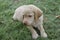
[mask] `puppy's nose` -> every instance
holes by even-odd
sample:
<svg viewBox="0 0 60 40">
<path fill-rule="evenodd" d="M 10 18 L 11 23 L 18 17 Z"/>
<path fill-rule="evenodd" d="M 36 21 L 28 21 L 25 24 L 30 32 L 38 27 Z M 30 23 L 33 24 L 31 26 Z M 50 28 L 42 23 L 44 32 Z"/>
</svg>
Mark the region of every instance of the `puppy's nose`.
<svg viewBox="0 0 60 40">
<path fill-rule="evenodd" d="M 24 24 L 25 25 L 27 25 L 26 21 Z"/>
<path fill-rule="evenodd" d="M 23 22 L 25 24 L 23 25 L 27 25 L 27 21 Z"/>
</svg>

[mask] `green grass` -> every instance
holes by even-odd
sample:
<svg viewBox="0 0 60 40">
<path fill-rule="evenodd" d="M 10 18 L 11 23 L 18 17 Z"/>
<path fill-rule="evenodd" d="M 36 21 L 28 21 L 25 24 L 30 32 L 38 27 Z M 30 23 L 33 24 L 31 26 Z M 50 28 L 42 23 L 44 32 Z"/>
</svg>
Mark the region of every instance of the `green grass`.
<svg viewBox="0 0 60 40">
<path fill-rule="evenodd" d="M 26 25 L 25 27 L 21 22 L 14 22 L 12 19 L 12 17 L 16 8 L 22 5 L 27 4 L 33 4 L 37 6 L 38 7 L 43 10 L 44 14 L 43 12 L 44 16 L 44 27 L 48 35 L 48 38 L 42 38 L 40 37 L 36 40 L 60 40 L 60 19 L 55 17 L 58 15 L 60 15 L 60 0 L 20 0 L 16 1 L 12 0 L 0 0 L 0 40 L 33 40 L 31 36 L 31 34 L 27 28 L 26 29 Z"/>
</svg>

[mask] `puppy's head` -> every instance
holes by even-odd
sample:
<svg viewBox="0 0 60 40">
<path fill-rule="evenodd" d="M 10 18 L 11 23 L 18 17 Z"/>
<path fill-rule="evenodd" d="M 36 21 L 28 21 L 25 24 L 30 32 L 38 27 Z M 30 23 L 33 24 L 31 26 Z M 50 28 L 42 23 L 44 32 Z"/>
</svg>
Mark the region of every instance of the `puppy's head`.
<svg viewBox="0 0 60 40">
<path fill-rule="evenodd" d="M 30 10 L 24 11 L 23 19 L 23 23 L 27 25 L 32 25 L 33 23 L 38 21 L 40 16 L 42 15 L 42 11 L 40 9 L 33 7 L 29 9 L 32 9 Z"/>
<path fill-rule="evenodd" d="M 26 10 L 28 11 L 24 11 L 23 19 L 23 23 L 26 25 L 31 25 L 33 23 L 34 19 L 34 13 L 32 11 Z"/>
<path fill-rule="evenodd" d="M 32 23 L 38 21 L 40 16 L 42 15 L 42 11 L 40 9 L 33 5 L 28 5 L 28 9 L 26 5 L 26 8 L 23 7 L 22 9 L 21 6 L 19 10 L 19 7 L 15 12 L 14 16 L 13 17 L 14 20 L 17 20 L 22 22 L 27 25 L 32 25 Z"/>
</svg>

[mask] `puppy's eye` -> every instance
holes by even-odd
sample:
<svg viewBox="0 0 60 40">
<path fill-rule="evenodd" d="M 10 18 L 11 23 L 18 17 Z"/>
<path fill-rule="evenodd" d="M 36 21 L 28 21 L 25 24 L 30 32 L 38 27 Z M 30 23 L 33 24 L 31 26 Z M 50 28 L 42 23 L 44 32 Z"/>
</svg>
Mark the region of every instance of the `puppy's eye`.
<svg viewBox="0 0 60 40">
<path fill-rule="evenodd" d="M 28 17 L 32 17 L 30 14 Z"/>
</svg>

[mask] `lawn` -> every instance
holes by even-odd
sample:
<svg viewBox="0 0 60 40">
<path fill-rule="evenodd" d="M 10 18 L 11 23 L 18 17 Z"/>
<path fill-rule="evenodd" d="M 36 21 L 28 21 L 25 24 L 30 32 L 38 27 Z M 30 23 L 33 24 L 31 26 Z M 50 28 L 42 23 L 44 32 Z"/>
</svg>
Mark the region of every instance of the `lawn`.
<svg viewBox="0 0 60 40">
<path fill-rule="evenodd" d="M 47 31 L 48 37 L 49 38 L 42 38 L 40 37 L 36 40 L 60 40 L 60 18 L 56 18 L 56 16 L 60 15 L 60 0 L 0 0 L 0 40 L 33 40 L 31 36 L 31 35 L 30 31 L 26 28 L 27 27 L 20 22 L 14 21 L 13 22 L 12 17 L 16 8 L 22 5 L 29 4 L 33 4 L 40 8 L 42 11 L 43 9 L 44 21 L 44 26 L 46 33 Z"/>
</svg>

